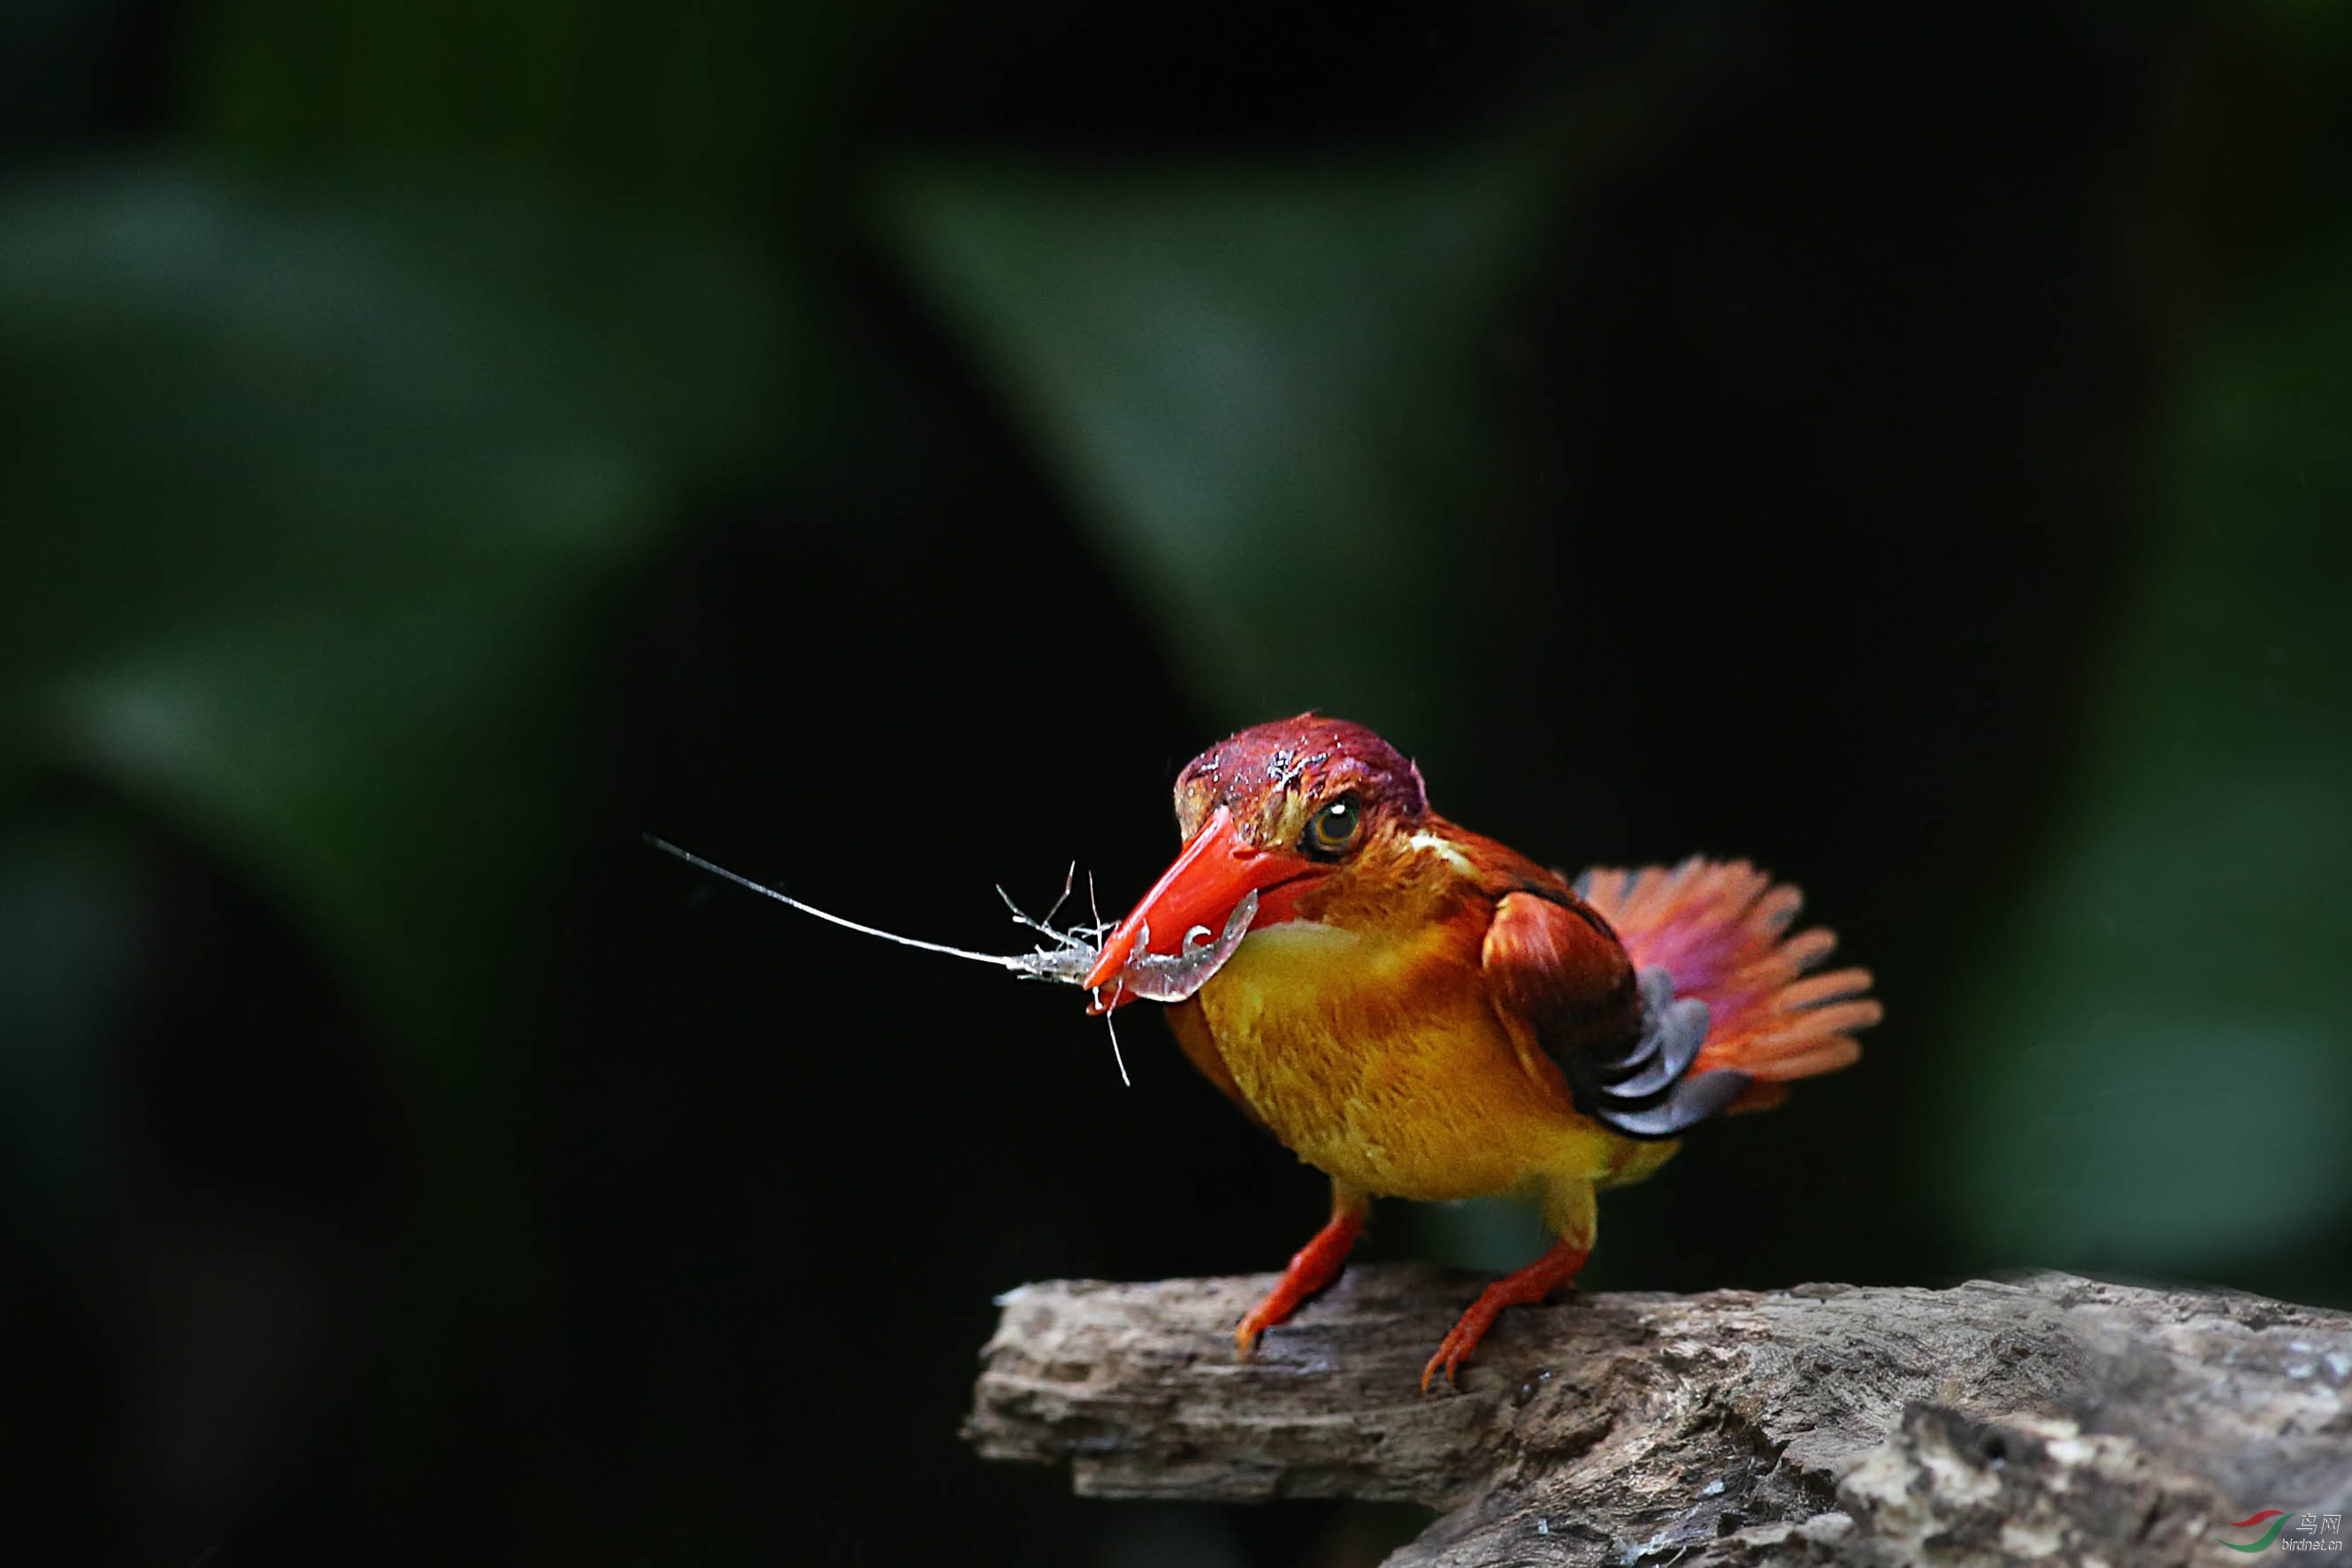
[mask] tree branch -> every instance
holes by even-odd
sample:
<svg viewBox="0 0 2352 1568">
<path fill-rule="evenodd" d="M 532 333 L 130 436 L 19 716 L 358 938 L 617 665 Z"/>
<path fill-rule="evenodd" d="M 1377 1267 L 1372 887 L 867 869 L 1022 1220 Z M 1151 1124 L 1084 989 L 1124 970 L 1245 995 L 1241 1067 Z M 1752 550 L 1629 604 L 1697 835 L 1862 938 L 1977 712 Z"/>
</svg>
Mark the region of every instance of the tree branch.
<svg viewBox="0 0 2352 1568">
<path fill-rule="evenodd" d="M 2352 1488 L 2352 1315 L 2236 1295 L 2133 1288 L 2056 1275 L 1939 1291 L 1808 1284 L 1784 1292 L 1592 1296 L 1507 1313 L 1464 1373 L 1461 1393 L 1421 1396 L 1422 1364 L 1482 1281 L 1418 1267 L 1356 1268 L 1243 1364 L 1233 1359 L 1231 1327 L 1271 1281 L 1262 1277 L 1120 1285 L 1059 1281 L 1011 1291 L 989 1346 L 967 1434 L 985 1457 L 1068 1465 L 1081 1494 L 1196 1500 L 1337 1497 L 1423 1501 L 1446 1511 L 1392 1563 L 1400 1565 L 1869 1563 L 2032 1561 L 2162 1564 L 2215 1561 L 2216 1528 L 2262 1508 L 2343 1513 Z"/>
</svg>

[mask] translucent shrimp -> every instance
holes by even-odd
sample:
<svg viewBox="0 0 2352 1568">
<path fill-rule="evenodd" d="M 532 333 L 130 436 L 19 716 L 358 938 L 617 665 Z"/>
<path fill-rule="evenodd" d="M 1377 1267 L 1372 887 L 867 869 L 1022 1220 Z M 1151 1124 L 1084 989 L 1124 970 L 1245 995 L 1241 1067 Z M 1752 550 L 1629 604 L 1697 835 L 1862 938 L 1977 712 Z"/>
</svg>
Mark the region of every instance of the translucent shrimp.
<svg viewBox="0 0 2352 1568">
<path fill-rule="evenodd" d="M 997 967 L 1021 978 L 1083 987 L 1114 924 L 1103 921 L 1058 928 L 1052 922 L 1073 889 L 1075 865 L 1054 904 L 1042 919 L 1026 915 L 1000 886 L 997 890 L 1015 923 L 1046 939 L 1027 954 L 988 954 L 906 936 L 837 915 L 751 880 L 649 833 L 645 841 L 652 847 L 754 893 L 834 925 L 900 946 Z M 1128 998 L 1177 1003 L 1193 995 L 1223 967 L 1245 937 L 1258 905 L 1255 891 L 1243 897 L 1218 933 L 1198 925 L 1187 931 L 1175 954 L 1152 954 L 1149 926 L 1143 927 L 1130 956 L 1112 979 L 1091 992 L 1097 1009 L 1106 1015 Z M 1118 1064 L 1123 1082 L 1127 1073 L 1121 1058 Z"/>
</svg>

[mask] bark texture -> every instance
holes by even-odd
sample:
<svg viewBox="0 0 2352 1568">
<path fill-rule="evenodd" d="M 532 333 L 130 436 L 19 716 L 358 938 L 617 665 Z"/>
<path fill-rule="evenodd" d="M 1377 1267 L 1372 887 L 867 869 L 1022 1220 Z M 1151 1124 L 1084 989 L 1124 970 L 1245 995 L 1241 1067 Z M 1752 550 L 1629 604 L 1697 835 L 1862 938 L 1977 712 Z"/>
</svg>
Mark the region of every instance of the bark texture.
<svg viewBox="0 0 2352 1568">
<path fill-rule="evenodd" d="M 1937 1291 L 1809 1284 L 1781 1292 L 1590 1296 L 1507 1312 L 1465 1371 L 1459 1393 L 1420 1395 L 1421 1366 L 1482 1280 L 1420 1267 L 1359 1268 L 1237 1364 L 1230 1331 L 1271 1278 L 1034 1284 L 1004 1296 L 966 1433 L 985 1456 L 1068 1466 L 1082 1494 L 1213 1500 L 1332 1497 L 1421 1501 L 1443 1511 L 1424 1534 L 1390 1561 L 1400 1566 L 1865 1564 L 2243 1563 L 2219 1543 L 2259 1534 L 2226 1525 L 2263 1508 L 2340 1515 L 2352 1496 L 2352 1315 L 2239 1295 L 2133 1288 L 2054 1274 Z"/>
</svg>

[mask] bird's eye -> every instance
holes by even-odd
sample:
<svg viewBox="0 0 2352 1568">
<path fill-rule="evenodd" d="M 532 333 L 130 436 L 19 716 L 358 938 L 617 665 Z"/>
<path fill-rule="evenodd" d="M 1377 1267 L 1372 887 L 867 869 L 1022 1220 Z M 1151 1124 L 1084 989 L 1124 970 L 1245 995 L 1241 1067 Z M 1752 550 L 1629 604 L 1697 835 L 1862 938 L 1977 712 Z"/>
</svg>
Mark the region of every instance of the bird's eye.
<svg viewBox="0 0 2352 1568">
<path fill-rule="evenodd" d="M 1311 819 L 1301 839 L 1301 850 L 1318 859 L 1336 859 L 1351 847 L 1360 833 L 1363 813 L 1353 795 L 1342 795 L 1321 808 Z"/>
</svg>

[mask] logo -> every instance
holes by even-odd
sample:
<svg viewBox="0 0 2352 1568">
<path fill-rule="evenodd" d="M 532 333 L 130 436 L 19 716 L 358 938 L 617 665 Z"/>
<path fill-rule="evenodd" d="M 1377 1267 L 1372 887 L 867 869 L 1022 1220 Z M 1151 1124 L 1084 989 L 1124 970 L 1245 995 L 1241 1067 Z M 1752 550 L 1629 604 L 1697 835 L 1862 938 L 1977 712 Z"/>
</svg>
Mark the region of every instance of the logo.
<svg viewBox="0 0 2352 1568">
<path fill-rule="evenodd" d="M 2271 1521 L 2269 1527 L 2258 1540 L 2245 1543 L 2224 1542 L 2220 1543 L 2232 1550 L 2246 1552 L 2256 1552 L 2269 1548 L 2282 1531 L 2286 1516 L 2284 1510 L 2264 1510 L 2228 1526 L 2233 1530 L 2243 1530 L 2254 1528 L 2265 1521 Z"/>
<path fill-rule="evenodd" d="M 2284 1511 L 2268 1508 L 2225 1527 L 2232 1531 L 2247 1531 L 2267 1525 L 2258 1538 L 2245 1542 L 2223 1541 L 2218 1543 L 2236 1552 L 2250 1553 L 2266 1551 L 2275 1543 L 2281 1551 L 2341 1552 L 2344 1547 L 2341 1513 L 2291 1515 Z"/>
</svg>

